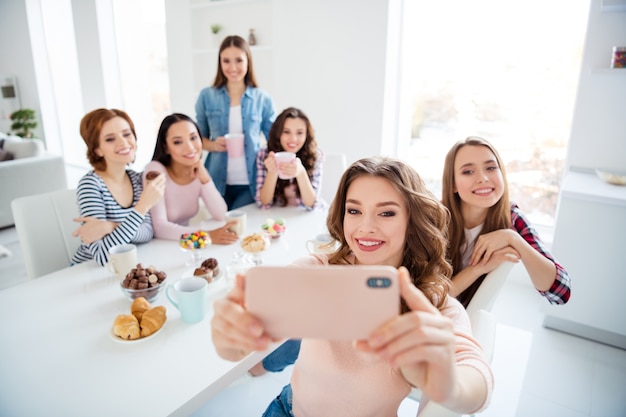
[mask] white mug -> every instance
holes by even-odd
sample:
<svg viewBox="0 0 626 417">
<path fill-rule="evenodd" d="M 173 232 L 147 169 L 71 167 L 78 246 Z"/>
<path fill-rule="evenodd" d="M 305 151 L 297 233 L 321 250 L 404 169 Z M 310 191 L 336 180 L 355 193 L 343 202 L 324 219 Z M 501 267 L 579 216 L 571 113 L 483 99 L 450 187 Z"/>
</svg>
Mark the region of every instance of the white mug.
<svg viewBox="0 0 626 417">
<path fill-rule="evenodd" d="M 247 216 L 245 212 L 241 210 L 233 210 L 227 212 L 225 216 L 227 223 L 234 220 L 238 223 L 230 227 L 230 230 L 234 232 L 240 238 L 245 232 L 246 228 Z"/>
<path fill-rule="evenodd" d="M 326 254 L 330 254 L 335 252 L 336 248 L 336 244 L 333 239 L 328 233 L 327 233 L 317 235 L 314 239 L 307 240 L 306 245 L 307 250 L 311 253 Z"/>
<path fill-rule="evenodd" d="M 118 278 L 123 278 L 134 268 L 135 268 L 138 262 L 137 255 L 137 249 L 135 245 L 131 244 L 122 244 L 114 246 L 109 249 L 109 260 L 106 266 L 108 270 L 116 274 Z"/>
</svg>

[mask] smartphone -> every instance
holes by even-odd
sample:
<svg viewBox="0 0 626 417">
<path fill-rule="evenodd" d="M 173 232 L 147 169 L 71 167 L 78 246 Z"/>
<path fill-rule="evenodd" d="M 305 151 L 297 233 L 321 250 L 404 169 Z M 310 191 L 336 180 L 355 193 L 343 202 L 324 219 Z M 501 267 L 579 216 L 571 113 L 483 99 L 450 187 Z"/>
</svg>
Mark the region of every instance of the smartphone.
<svg viewBox="0 0 626 417">
<path fill-rule="evenodd" d="M 397 269 L 387 266 L 359 266 L 355 265 L 337 266 L 271 266 L 259 265 L 248 270 L 245 279 L 245 303 L 248 311 L 260 319 L 269 335 L 276 338 L 319 338 L 333 340 L 344 340 L 367 339 L 373 330 L 390 319 L 398 315 L 400 311 L 400 297 Z"/>
</svg>

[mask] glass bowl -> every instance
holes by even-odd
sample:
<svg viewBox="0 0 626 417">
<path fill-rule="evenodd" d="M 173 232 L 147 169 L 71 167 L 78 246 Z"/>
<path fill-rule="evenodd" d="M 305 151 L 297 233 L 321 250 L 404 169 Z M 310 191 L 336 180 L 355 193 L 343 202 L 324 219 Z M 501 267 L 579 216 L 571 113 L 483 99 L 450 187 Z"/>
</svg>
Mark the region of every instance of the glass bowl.
<svg viewBox="0 0 626 417">
<path fill-rule="evenodd" d="M 626 185 L 626 172 L 611 171 L 596 169 L 596 175 L 601 179 L 606 182 L 610 184 L 623 186 Z"/>
<path fill-rule="evenodd" d="M 144 289 L 132 289 L 123 287 L 123 280 L 120 284 L 120 288 L 123 294 L 131 301 L 139 297 L 144 297 L 147 301 L 151 303 L 157 299 L 161 292 L 166 286 L 167 278 L 160 283 L 152 287 Z"/>
<path fill-rule="evenodd" d="M 268 236 L 263 233 L 254 233 L 243 238 L 241 242 L 241 247 L 243 251 L 249 254 L 252 258 L 254 265 L 258 265 L 262 264 L 261 253 L 265 251 L 269 248 L 270 244 L 270 240 Z"/>
<path fill-rule="evenodd" d="M 284 233 L 286 229 L 286 222 L 284 218 L 276 218 L 278 219 L 267 218 L 265 222 L 261 227 L 263 234 L 272 239 L 281 237 Z"/>
<path fill-rule="evenodd" d="M 179 247 L 185 252 L 190 253 L 190 256 L 186 262 L 186 265 L 198 265 L 204 256 L 203 252 L 211 244 L 208 232 L 201 230 L 195 232 L 182 234 L 179 240 Z"/>
</svg>

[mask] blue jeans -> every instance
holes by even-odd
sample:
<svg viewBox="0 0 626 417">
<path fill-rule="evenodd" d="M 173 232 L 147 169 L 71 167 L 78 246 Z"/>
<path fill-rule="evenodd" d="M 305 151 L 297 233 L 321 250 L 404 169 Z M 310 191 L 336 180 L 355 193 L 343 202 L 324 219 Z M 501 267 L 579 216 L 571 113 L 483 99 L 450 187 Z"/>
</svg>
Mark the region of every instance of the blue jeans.
<svg viewBox="0 0 626 417">
<path fill-rule="evenodd" d="M 262 363 L 265 370 L 272 372 L 280 372 L 287 366 L 295 363 L 299 353 L 301 341 L 299 340 L 292 340 L 290 339 L 285 342 L 275 350 L 263 359 Z"/>
<path fill-rule="evenodd" d="M 293 417 L 292 404 L 292 394 L 291 385 L 289 384 L 283 388 L 281 392 L 270 404 L 266 410 L 261 417 Z"/>
<path fill-rule="evenodd" d="M 248 185 L 226 185 L 226 191 L 225 189 L 224 199 L 227 205 L 229 211 L 250 204 L 254 202 L 254 196 L 251 195 L 250 188 Z"/>
</svg>

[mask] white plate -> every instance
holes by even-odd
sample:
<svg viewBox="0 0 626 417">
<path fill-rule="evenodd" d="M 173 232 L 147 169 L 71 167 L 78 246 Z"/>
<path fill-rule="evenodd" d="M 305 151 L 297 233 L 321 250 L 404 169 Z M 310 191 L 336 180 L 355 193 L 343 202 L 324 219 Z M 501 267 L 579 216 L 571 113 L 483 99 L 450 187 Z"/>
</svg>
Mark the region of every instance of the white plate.
<svg viewBox="0 0 626 417">
<path fill-rule="evenodd" d="M 161 328 L 149 336 L 143 337 L 137 338 L 139 339 L 129 340 L 123 339 L 115 335 L 114 331 L 112 326 L 110 330 L 110 335 L 113 340 L 119 343 L 126 344 L 134 344 L 136 343 L 145 341 L 152 338 L 161 332 L 165 326 L 167 322 L 167 320 L 161 327 Z"/>
</svg>

